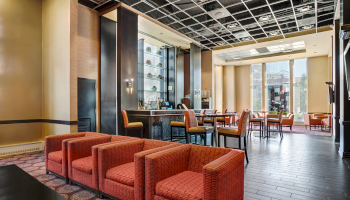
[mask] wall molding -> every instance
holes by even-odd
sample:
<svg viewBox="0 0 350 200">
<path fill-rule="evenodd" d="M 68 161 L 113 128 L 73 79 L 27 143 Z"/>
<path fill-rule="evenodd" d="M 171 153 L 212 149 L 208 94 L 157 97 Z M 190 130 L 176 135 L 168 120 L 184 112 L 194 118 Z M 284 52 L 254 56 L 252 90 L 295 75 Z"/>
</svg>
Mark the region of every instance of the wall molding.
<svg viewBox="0 0 350 200">
<path fill-rule="evenodd" d="M 0 149 L 0 157 L 5 156 L 13 155 L 18 154 L 33 152 L 39 151 L 43 151 L 44 149 L 44 141 L 40 141 L 40 142 L 27 143 L 15 145 L 1 146 Z"/>
<path fill-rule="evenodd" d="M 78 123 L 78 121 L 73 121 L 61 120 L 43 119 L 25 119 L 21 120 L 0 120 L 0 124 L 10 124 L 27 123 L 36 123 L 40 122 L 47 123 L 59 124 L 68 125 L 77 125 Z"/>
</svg>

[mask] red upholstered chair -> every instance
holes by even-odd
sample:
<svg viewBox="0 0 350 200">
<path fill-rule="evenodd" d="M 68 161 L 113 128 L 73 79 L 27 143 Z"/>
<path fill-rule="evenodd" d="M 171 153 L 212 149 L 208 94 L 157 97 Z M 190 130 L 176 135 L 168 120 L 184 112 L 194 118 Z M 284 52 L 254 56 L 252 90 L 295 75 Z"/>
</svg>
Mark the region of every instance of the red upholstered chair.
<svg viewBox="0 0 350 200">
<path fill-rule="evenodd" d="M 68 173 L 69 183 L 76 183 L 80 185 L 86 186 L 92 190 L 99 195 L 98 178 L 98 148 L 107 145 L 114 144 L 127 141 L 140 140 L 139 138 L 130 137 L 124 136 L 111 136 L 107 135 L 103 137 L 86 138 L 78 140 L 68 141 Z"/>
<path fill-rule="evenodd" d="M 110 145 L 104 145 L 98 149 L 98 155 L 99 185 L 100 190 L 104 196 L 126 200 L 134 200 L 132 199 L 143 200 L 145 197 L 144 193 L 145 183 L 145 165 L 144 160 L 146 155 L 178 146 L 183 144 L 156 140 L 142 139 L 143 140 L 131 141 Z"/>
<path fill-rule="evenodd" d="M 289 126 L 291 131 L 292 129 L 292 128 L 294 121 L 294 114 L 289 113 L 287 116 L 288 117 L 283 117 L 282 126 Z"/>
<path fill-rule="evenodd" d="M 184 145 L 146 156 L 146 200 L 192 200 L 196 199 L 211 200 L 243 200 L 244 192 L 244 151 L 221 148 L 192 145 Z"/>
<path fill-rule="evenodd" d="M 331 131 L 332 123 L 331 115 L 329 115 L 328 118 L 324 119 L 323 118 L 321 122 L 321 126 L 322 130 L 324 127 L 328 127 L 329 129 L 329 131 Z"/>
<path fill-rule="evenodd" d="M 93 132 L 81 132 L 79 133 L 72 133 L 68 134 L 56 135 L 46 136 L 45 139 L 45 163 L 46 173 L 53 173 L 56 175 L 60 176 L 65 179 L 66 183 L 68 183 L 68 169 L 67 160 L 68 162 L 67 155 L 67 142 L 71 140 L 81 139 L 83 137 L 93 137 L 106 136 L 106 134 L 97 133 Z"/>
<path fill-rule="evenodd" d="M 313 117 L 309 114 L 304 114 L 304 123 L 307 130 L 307 126 L 310 126 L 310 130 L 311 130 L 311 126 L 314 126 L 316 129 L 316 126 L 322 125 L 321 124 L 322 119 L 317 119 L 311 118 Z"/>
</svg>

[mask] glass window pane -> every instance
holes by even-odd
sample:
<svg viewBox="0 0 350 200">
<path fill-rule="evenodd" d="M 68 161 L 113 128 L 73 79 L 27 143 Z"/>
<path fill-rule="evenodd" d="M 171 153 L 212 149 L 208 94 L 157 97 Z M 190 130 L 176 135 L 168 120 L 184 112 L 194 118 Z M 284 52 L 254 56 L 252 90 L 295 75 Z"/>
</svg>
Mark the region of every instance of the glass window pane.
<svg viewBox="0 0 350 200">
<path fill-rule="evenodd" d="M 294 120 L 297 121 L 303 121 L 303 115 L 307 113 L 307 100 L 308 102 L 307 95 L 307 59 L 297 59 L 299 60 L 294 60 L 294 73 L 293 81 L 294 79 L 293 96 L 293 106 Z"/>
<path fill-rule="evenodd" d="M 251 65 L 251 85 L 262 85 L 262 64 L 253 64 L 255 65 Z"/>
<path fill-rule="evenodd" d="M 261 85 L 259 86 L 252 86 L 251 90 L 252 92 L 252 96 L 251 94 L 252 100 L 252 107 L 253 111 L 261 111 L 262 109 L 262 87 Z"/>
<path fill-rule="evenodd" d="M 277 85 L 268 85 L 267 87 L 266 96 L 267 100 L 266 103 L 267 111 L 270 111 L 271 113 L 278 112 L 283 108 L 284 110 L 284 112 L 289 112 L 290 91 L 289 84 L 281 84 Z"/>
<path fill-rule="evenodd" d="M 289 83 L 289 61 L 281 61 L 283 62 L 266 63 L 266 83 L 269 85 L 285 83 Z"/>
</svg>

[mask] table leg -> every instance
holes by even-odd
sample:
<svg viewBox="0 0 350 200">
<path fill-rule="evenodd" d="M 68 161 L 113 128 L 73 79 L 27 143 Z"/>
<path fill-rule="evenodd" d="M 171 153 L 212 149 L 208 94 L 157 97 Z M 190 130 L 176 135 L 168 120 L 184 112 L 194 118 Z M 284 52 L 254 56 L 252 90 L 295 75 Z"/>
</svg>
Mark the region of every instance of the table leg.
<svg viewBox="0 0 350 200">
<path fill-rule="evenodd" d="M 214 121 L 214 134 L 215 142 L 215 146 L 218 146 L 217 140 L 218 142 L 217 135 L 218 135 L 217 132 L 217 118 L 215 117 L 213 117 Z"/>
</svg>

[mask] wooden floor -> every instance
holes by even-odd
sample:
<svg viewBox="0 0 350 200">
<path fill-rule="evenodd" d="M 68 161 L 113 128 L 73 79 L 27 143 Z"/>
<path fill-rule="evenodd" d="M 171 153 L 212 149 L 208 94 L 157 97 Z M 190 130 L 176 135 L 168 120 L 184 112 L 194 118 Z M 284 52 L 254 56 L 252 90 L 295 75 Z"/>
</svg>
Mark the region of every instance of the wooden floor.
<svg viewBox="0 0 350 200">
<path fill-rule="evenodd" d="M 350 161 L 341 159 L 338 153 L 338 146 L 333 141 L 331 137 L 296 134 L 284 134 L 282 141 L 276 133 L 276 138 L 262 139 L 258 138 L 258 132 L 254 132 L 248 138 L 247 143 L 247 147 L 250 164 L 246 164 L 245 175 L 245 200 L 254 199 L 300 199 L 304 200 L 311 199 L 335 199 L 339 200 L 344 199 L 350 200 Z M 238 142 L 230 140 L 227 145 L 238 146 Z"/>
</svg>

